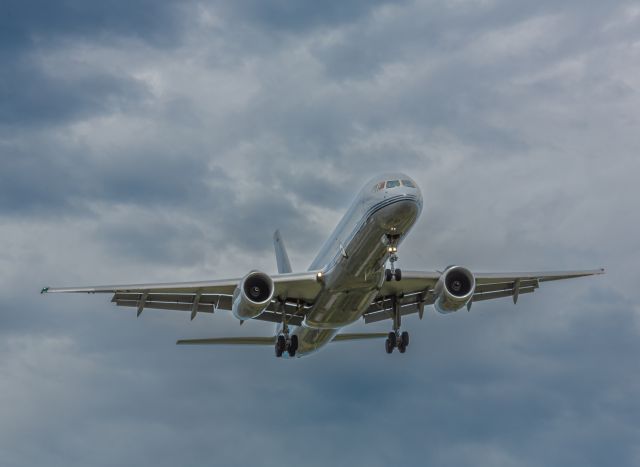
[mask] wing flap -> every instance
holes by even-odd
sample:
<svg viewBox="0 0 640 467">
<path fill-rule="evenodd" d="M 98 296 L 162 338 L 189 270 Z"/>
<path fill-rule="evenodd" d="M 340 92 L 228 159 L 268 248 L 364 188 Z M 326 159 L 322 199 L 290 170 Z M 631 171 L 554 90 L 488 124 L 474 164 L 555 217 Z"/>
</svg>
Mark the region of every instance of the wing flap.
<svg viewBox="0 0 640 467">
<path fill-rule="evenodd" d="M 483 301 L 493 299 L 505 297 L 509 297 L 514 296 L 514 289 L 500 291 L 490 292 L 479 294 L 474 294 L 472 301 L 473 302 Z M 521 287 L 518 293 L 520 294 L 533 293 L 537 287 L 527 287 L 523 288 Z"/>
<path fill-rule="evenodd" d="M 365 324 L 367 324 L 393 318 L 391 307 L 387 309 L 374 311 L 375 312 L 369 312 L 364 315 Z M 420 309 L 417 304 L 409 304 L 407 305 L 402 305 L 400 308 L 400 315 L 404 316 L 416 313 L 418 313 Z"/>
<path fill-rule="evenodd" d="M 539 279 L 523 279 L 516 283 L 516 280 L 511 280 L 506 282 L 492 283 L 478 284 L 475 290 L 475 294 L 481 294 L 502 291 L 509 290 L 513 290 L 517 287 L 521 288 L 527 288 L 529 287 L 538 288 L 539 284 Z"/>
<path fill-rule="evenodd" d="M 149 301 L 145 301 L 143 309 L 179 310 L 180 311 L 193 311 L 193 304 L 181 304 Z M 213 304 L 197 304 L 197 312 L 214 313 L 215 310 Z M 139 301 L 125 300 L 118 301 L 115 305 L 129 307 L 139 307 Z"/>
<path fill-rule="evenodd" d="M 232 297 L 224 295 L 201 295 L 196 303 L 196 294 L 159 294 L 125 293 L 119 292 L 114 295 L 111 301 L 120 306 L 139 308 L 144 295 L 143 309 L 149 309 L 172 310 L 194 312 L 194 303 L 198 312 L 213 313 L 218 309 L 231 310 L 232 304 Z M 262 314 L 253 319 L 278 323 L 282 322 L 283 307 L 288 323 L 292 325 L 301 325 L 306 308 L 299 309 L 296 303 L 288 301 L 283 304 L 273 301 Z"/>
</svg>

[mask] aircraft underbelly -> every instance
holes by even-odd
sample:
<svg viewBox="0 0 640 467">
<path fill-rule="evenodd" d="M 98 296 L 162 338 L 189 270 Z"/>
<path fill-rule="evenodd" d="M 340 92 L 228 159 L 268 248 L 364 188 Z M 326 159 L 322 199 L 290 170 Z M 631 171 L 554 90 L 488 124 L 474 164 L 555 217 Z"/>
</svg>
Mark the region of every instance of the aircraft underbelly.
<svg viewBox="0 0 640 467">
<path fill-rule="evenodd" d="M 406 232 L 414 222 L 417 214 L 417 209 L 413 201 L 400 204 L 400 212 L 396 206 L 384 208 L 368 219 L 345 244 L 341 244 L 334 260 L 332 269 L 325 278 L 325 287 L 306 316 L 302 325 L 295 330 L 294 334 L 298 336 L 298 349 L 297 354 L 301 356 L 318 350 L 333 339 L 340 329 L 357 321 L 375 298 L 384 279 L 384 264 L 388 257 L 387 246 L 383 240 L 389 223 L 398 226 L 399 231 Z"/>
</svg>

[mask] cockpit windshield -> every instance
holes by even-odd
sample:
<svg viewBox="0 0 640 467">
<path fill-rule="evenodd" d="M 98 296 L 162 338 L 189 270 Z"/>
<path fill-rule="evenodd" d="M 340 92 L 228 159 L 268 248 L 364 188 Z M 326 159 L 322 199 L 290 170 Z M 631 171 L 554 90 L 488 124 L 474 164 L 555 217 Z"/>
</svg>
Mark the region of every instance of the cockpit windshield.
<svg viewBox="0 0 640 467">
<path fill-rule="evenodd" d="M 377 182 L 373 188 L 374 192 L 380 191 L 385 189 L 389 189 L 398 187 L 403 186 L 411 188 L 417 188 L 414 182 L 408 179 L 403 179 L 401 180 L 390 180 Z"/>
</svg>

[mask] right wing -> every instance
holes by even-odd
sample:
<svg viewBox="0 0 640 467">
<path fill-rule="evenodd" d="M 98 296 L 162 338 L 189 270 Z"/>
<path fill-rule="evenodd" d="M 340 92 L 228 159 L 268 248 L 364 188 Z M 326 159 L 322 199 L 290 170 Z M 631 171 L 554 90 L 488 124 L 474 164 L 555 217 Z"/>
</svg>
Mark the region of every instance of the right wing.
<svg viewBox="0 0 640 467">
<path fill-rule="evenodd" d="M 384 283 L 377 297 L 364 314 L 365 323 L 375 322 L 387 319 L 393 319 L 392 304 L 395 299 L 400 306 L 400 314 L 405 315 L 418 312 L 422 318 L 424 306 L 433 304 L 437 298 L 434 292 L 434 288 L 441 275 L 439 271 L 403 271 L 401 281 L 390 281 Z M 530 272 L 496 273 L 474 273 L 476 288 L 471 302 L 481 301 L 505 297 L 513 297 L 514 304 L 520 295 L 534 292 L 542 282 L 561 280 L 594 275 L 603 274 L 605 269 L 595 269 L 593 270 Z"/>
</svg>

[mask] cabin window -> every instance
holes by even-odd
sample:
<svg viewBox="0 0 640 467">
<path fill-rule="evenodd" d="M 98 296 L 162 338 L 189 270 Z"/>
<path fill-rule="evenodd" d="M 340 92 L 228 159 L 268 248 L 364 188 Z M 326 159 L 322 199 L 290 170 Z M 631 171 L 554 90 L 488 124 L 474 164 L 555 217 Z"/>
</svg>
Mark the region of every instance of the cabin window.
<svg viewBox="0 0 640 467">
<path fill-rule="evenodd" d="M 391 180 L 386 182 L 386 186 L 387 190 L 389 188 L 399 187 L 400 185 L 400 181 L 398 180 Z"/>
<path fill-rule="evenodd" d="M 410 180 L 408 180 L 404 179 L 403 181 L 402 179 L 402 184 L 407 187 L 414 188 L 416 188 L 415 184 Z"/>
</svg>

